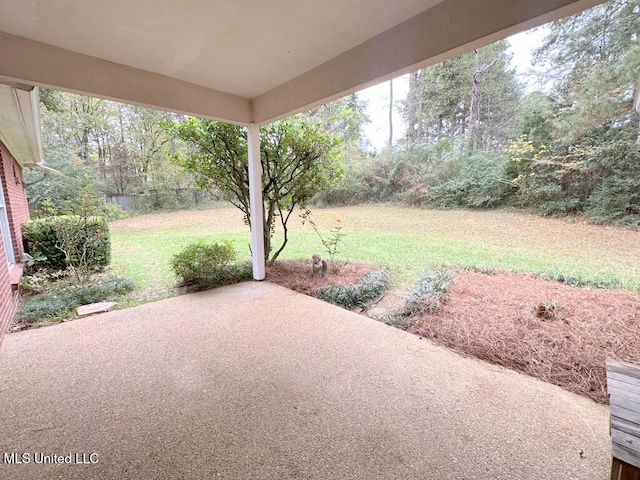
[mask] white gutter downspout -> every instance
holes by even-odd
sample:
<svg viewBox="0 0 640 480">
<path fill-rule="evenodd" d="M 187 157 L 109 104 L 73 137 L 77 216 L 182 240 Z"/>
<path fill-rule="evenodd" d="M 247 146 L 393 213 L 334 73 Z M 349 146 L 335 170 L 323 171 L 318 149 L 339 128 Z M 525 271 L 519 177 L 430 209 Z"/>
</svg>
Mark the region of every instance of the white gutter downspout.
<svg viewBox="0 0 640 480">
<path fill-rule="evenodd" d="M 35 164 L 41 164 L 43 160 L 42 146 L 41 142 L 40 131 L 39 98 L 39 90 L 37 87 L 25 86 L 13 86 L 14 94 L 21 114 L 24 132 L 25 132 L 31 156 Z"/>
<path fill-rule="evenodd" d="M 253 276 L 254 279 L 259 281 L 265 279 L 265 249 L 263 232 L 264 216 L 262 190 L 262 174 L 260 146 L 260 132 L 259 128 L 256 124 L 252 123 L 247 126 L 248 156 L 249 191 L 250 199 L 250 218 Z"/>
</svg>

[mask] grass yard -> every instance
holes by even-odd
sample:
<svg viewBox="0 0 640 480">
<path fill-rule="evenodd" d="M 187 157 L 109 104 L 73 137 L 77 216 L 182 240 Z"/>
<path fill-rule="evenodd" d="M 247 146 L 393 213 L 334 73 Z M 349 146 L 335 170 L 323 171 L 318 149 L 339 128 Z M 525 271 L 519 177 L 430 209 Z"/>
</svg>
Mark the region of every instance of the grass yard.
<svg viewBox="0 0 640 480">
<path fill-rule="evenodd" d="M 334 226 L 336 218 L 341 220 L 345 236 L 340 245 L 338 258 L 373 263 L 386 267 L 392 272 L 394 287 L 411 288 L 412 283 L 424 267 L 438 263 L 570 276 L 598 282 L 619 282 L 622 287 L 640 292 L 640 233 L 629 229 L 591 225 L 579 220 L 543 218 L 520 212 L 503 211 L 431 210 L 391 206 L 366 205 L 351 207 L 314 209 L 312 217 L 322 233 L 326 233 Z M 243 224 L 241 212 L 231 206 L 208 210 L 173 212 L 135 216 L 112 223 L 113 266 L 117 274 L 132 277 L 140 287 L 140 300 L 151 300 L 171 295 L 174 279 L 169 266 L 171 256 L 195 240 L 232 240 L 241 259 L 249 257 L 249 228 Z M 290 241 L 281 258 L 309 258 L 316 250 L 326 256 L 319 238 L 309 225 L 303 225 L 295 216 L 291 221 Z"/>
</svg>

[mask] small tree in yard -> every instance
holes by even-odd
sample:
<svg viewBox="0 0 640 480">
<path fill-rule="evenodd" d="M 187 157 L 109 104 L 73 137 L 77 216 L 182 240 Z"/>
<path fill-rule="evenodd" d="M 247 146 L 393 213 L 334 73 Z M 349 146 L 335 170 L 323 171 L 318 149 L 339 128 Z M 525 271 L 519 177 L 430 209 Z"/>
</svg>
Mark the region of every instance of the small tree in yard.
<svg viewBox="0 0 640 480">
<path fill-rule="evenodd" d="M 342 170 L 339 160 L 338 140 L 314 125 L 298 118 L 294 118 L 261 127 L 261 161 L 263 173 L 262 186 L 264 217 L 263 232 L 267 265 L 272 265 L 287 244 L 288 238 L 287 224 L 295 208 L 304 208 L 306 204 L 315 194 L 332 186 L 341 178 Z M 169 132 L 183 140 L 188 148 L 173 155 L 174 161 L 198 177 L 197 185 L 202 188 L 215 187 L 220 190 L 232 204 L 243 212 L 247 225 L 250 220 L 250 208 L 247 145 L 247 134 L 243 127 L 189 117 L 186 121 L 165 124 Z M 276 248 L 271 243 L 278 222 L 282 228 L 283 240 L 280 246 Z"/>
</svg>

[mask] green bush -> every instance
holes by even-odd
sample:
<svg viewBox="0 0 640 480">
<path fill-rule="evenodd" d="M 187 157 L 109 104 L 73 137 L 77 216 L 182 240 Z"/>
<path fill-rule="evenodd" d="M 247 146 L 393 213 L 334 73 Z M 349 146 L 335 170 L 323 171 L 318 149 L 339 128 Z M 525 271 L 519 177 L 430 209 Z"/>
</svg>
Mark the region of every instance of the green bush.
<svg viewBox="0 0 640 480">
<path fill-rule="evenodd" d="M 97 268 L 109 265 L 111 258 L 111 248 L 110 235 L 107 223 L 103 217 L 85 217 L 73 215 L 65 215 L 37 219 L 26 222 L 23 226 L 23 237 L 28 246 L 28 252 L 38 259 L 35 266 L 62 270 L 69 266 L 65 259 L 65 255 L 61 247 L 63 243 L 62 233 L 73 231 L 78 233 L 70 251 L 72 263 L 77 264 L 84 263 L 91 268 Z M 78 258 L 86 248 L 87 257 L 83 259 Z"/>
<path fill-rule="evenodd" d="M 505 174 L 504 155 L 490 150 L 480 150 L 470 153 L 458 142 L 448 139 L 429 143 L 407 143 L 373 156 L 351 159 L 346 168 L 346 177 L 338 186 L 315 197 L 315 203 L 321 205 L 340 205 L 367 202 L 397 202 L 417 206 L 433 206 L 439 208 L 467 207 L 472 208 L 487 208 L 503 205 L 512 193 L 513 187 Z"/>
<path fill-rule="evenodd" d="M 234 263 L 236 258 L 235 250 L 230 242 L 214 243 L 207 243 L 200 241 L 188 246 L 179 253 L 172 257 L 171 266 L 181 285 L 187 287 L 191 292 L 239 282 L 252 278 L 251 262 Z"/>
<path fill-rule="evenodd" d="M 19 318 L 27 322 L 34 322 L 47 319 L 56 320 L 73 317 L 75 313 L 74 309 L 79 306 L 103 301 L 112 300 L 116 297 L 131 292 L 134 288 L 134 283 L 131 279 L 111 276 L 87 285 L 67 285 L 54 287 L 50 292 L 32 296 L 26 298 L 19 314 Z"/>
<path fill-rule="evenodd" d="M 617 223 L 621 222 L 630 225 L 637 224 L 640 219 L 640 180 L 631 176 L 628 178 L 606 178 L 596 187 L 593 193 L 589 196 L 585 210 L 585 217 L 590 221 L 597 224 Z"/>
<path fill-rule="evenodd" d="M 425 270 L 422 274 L 400 313 L 402 317 L 420 316 L 435 313 L 442 305 L 446 300 L 455 275 L 453 269 L 447 266 L 438 266 L 434 268 Z"/>
<path fill-rule="evenodd" d="M 389 286 L 389 278 L 387 274 L 379 271 L 368 273 L 360 282 L 354 284 L 329 286 L 318 289 L 315 293 L 315 297 L 346 309 L 352 309 L 358 307 L 364 308 L 368 303 L 380 297 Z"/>
<path fill-rule="evenodd" d="M 461 169 L 457 176 L 433 188 L 433 202 L 434 206 L 442 208 L 460 207 L 467 208 L 491 208 L 503 204 L 511 189 L 511 185 L 504 173 L 504 166 L 500 157 L 485 150 L 468 156 L 464 161 Z"/>
<path fill-rule="evenodd" d="M 108 203 L 104 203 L 100 209 L 100 215 L 104 217 L 106 221 L 110 222 L 126 218 L 130 215 L 128 212 L 118 205 Z"/>
</svg>

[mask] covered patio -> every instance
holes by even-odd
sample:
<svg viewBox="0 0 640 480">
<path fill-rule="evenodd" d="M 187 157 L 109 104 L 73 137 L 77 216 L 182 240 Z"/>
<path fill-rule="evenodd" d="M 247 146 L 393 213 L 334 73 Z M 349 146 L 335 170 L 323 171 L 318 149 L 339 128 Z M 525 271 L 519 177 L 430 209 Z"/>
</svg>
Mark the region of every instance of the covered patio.
<svg viewBox="0 0 640 480">
<path fill-rule="evenodd" d="M 266 282 L 249 282 L 7 336 L 0 352 L 0 451 L 30 454 L 30 464 L 0 464 L 0 477 L 16 479 L 71 478 L 200 478 L 413 479 L 606 479 L 610 463 L 608 408 L 535 379 L 450 352 L 397 329 Z M 77 453 L 87 464 L 36 464 L 37 454 L 73 455 Z"/>
<path fill-rule="evenodd" d="M 452 353 L 399 330 L 268 283 L 255 281 L 6 336 L 0 349 L 0 478 L 352 478 L 605 479 L 610 463 L 607 408 L 528 377 Z M 81 1 L 49 2 L 6 0 L 0 3 L 0 82 L 27 91 L 35 87 L 53 88 L 234 123 L 247 126 L 249 145 L 253 270 L 256 281 L 265 278 L 259 127 L 364 88 L 595 5 L 602 0 L 426 0 L 359 0 L 236 2 L 227 0 L 170 2 L 114 0 L 108 4 Z M 35 463 L 44 456 L 67 455 L 86 464 Z"/>
</svg>

